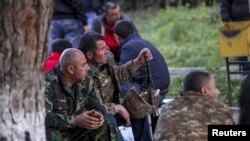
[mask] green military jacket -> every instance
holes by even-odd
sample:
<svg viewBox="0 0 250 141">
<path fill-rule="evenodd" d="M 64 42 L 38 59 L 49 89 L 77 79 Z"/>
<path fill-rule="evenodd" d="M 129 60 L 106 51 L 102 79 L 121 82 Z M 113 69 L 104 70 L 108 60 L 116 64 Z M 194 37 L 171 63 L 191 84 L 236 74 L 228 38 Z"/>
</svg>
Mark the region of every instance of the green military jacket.
<svg viewBox="0 0 250 141">
<path fill-rule="evenodd" d="M 105 106 L 101 104 L 101 99 L 97 98 L 95 91 L 95 89 L 92 84 L 93 84 L 93 81 L 92 81 L 88 78 L 84 81 L 77 82 L 74 86 L 74 90 L 75 96 L 72 95 L 72 90 L 64 85 L 64 84 L 61 79 L 61 74 L 59 70 L 59 67 L 56 67 L 46 75 L 45 101 L 46 111 L 46 115 L 45 124 L 46 128 L 55 128 L 61 130 L 66 130 L 72 128 L 76 127 L 75 126 L 74 120 L 76 116 L 84 111 L 94 109 L 101 112 L 102 112 L 104 116 L 106 114 L 106 110 Z"/>
<path fill-rule="evenodd" d="M 135 77 L 136 73 L 132 68 L 132 61 L 130 61 L 126 63 L 126 64 L 118 66 L 111 62 L 108 62 L 107 64 L 96 67 L 97 66 L 90 65 L 91 69 L 90 73 L 89 71 L 89 76 L 93 78 L 96 87 L 99 95 L 102 99 L 107 108 L 107 112 L 111 114 L 115 114 L 115 107 L 114 109 L 115 104 L 121 104 L 120 93 L 121 84 L 125 81 L 131 79 L 134 75 Z"/>
<path fill-rule="evenodd" d="M 154 136 L 154 141 L 168 141 L 166 140 L 175 141 L 175 140 L 182 141 L 207 141 L 208 128 L 207 125 L 233 125 L 234 123 L 232 116 L 232 112 L 230 108 L 226 105 L 217 100 L 212 99 L 212 98 L 207 96 L 203 96 L 199 93 L 195 92 L 187 92 L 183 96 L 177 97 L 172 101 L 162 106 L 161 113 L 157 123 L 156 130 Z"/>
</svg>

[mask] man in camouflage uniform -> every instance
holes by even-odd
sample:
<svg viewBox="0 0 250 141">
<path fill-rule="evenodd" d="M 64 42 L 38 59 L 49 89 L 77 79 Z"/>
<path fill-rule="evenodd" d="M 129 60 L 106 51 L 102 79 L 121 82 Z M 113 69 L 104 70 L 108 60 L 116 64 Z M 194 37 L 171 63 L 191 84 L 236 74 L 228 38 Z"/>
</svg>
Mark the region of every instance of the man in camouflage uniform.
<svg viewBox="0 0 250 141">
<path fill-rule="evenodd" d="M 208 128 L 207 125 L 216 125 L 220 124 L 225 125 L 230 125 L 234 124 L 232 117 L 230 108 L 217 100 L 220 93 L 216 86 L 216 83 L 214 77 L 205 72 L 199 71 L 195 71 L 189 73 L 184 80 L 184 92 L 181 96 L 176 98 L 172 101 L 162 107 L 161 114 L 159 118 L 154 136 L 155 141 L 192 141 L 207 141 Z"/>
<path fill-rule="evenodd" d="M 112 140 L 110 135 L 108 125 L 106 121 L 104 121 L 104 115 L 106 114 L 106 110 L 105 106 L 101 104 L 99 99 L 96 96 L 95 90 L 93 86 L 93 82 L 88 78 L 86 77 L 89 67 L 87 63 L 84 55 L 81 51 L 77 49 L 72 48 L 70 49 L 66 49 L 62 54 L 60 58 L 59 65 L 52 70 L 46 74 L 46 88 L 45 93 L 46 115 L 45 123 L 46 129 L 47 141 L 63 141 L 67 140 L 72 141 L 115 141 L 117 140 L 117 136 L 113 136 Z"/>
<path fill-rule="evenodd" d="M 98 33 L 94 32 L 87 32 L 89 33 L 84 33 L 81 39 L 80 43 L 79 48 L 85 55 L 90 66 L 91 70 L 89 74 L 93 79 L 95 84 L 97 87 L 99 92 L 98 93 L 102 99 L 104 103 L 108 108 L 108 117 L 116 126 L 116 120 L 114 117 L 116 114 L 123 118 L 125 126 L 129 126 L 131 124 L 129 114 L 123 105 L 121 105 L 120 94 L 119 95 L 120 90 L 120 86 L 122 82 L 127 80 L 131 78 L 135 75 L 137 70 L 145 63 L 145 60 L 152 60 L 153 58 L 151 53 L 149 49 L 143 49 L 135 60 L 132 60 L 123 65 L 119 66 L 115 65 L 113 61 L 108 60 L 108 54 L 110 53 L 102 35 Z M 122 136 L 121 139 L 122 141 Z"/>
</svg>

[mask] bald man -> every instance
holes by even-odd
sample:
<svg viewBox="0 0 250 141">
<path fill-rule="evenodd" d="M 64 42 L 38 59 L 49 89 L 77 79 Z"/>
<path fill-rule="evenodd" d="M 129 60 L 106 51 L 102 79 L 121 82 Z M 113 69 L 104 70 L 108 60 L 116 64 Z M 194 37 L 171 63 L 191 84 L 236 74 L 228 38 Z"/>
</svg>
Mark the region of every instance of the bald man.
<svg viewBox="0 0 250 141">
<path fill-rule="evenodd" d="M 89 141 L 103 140 L 107 141 L 111 140 L 108 129 L 108 127 L 104 119 L 104 115 L 106 114 L 106 110 L 105 106 L 101 104 L 100 100 L 96 96 L 95 90 L 92 82 L 87 76 L 89 68 L 84 55 L 80 50 L 74 48 L 70 48 L 65 50 L 62 54 L 60 58 L 59 65 L 52 70 L 48 73 L 46 75 L 45 101 L 46 107 L 46 117 L 45 121 L 46 129 L 47 141 L 59 141 L 63 140 L 76 141 L 80 140 Z"/>
</svg>

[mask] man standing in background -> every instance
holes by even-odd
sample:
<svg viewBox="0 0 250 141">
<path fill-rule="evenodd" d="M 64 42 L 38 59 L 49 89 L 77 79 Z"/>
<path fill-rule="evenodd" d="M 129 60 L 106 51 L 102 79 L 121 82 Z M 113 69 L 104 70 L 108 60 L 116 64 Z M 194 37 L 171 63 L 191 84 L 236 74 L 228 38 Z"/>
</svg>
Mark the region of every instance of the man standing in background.
<svg viewBox="0 0 250 141">
<path fill-rule="evenodd" d="M 220 0 L 220 8 L 221 20 L 224 22 L 234 22 L 245 21 L 249 21 L 250 19 L 250 5 L 249 0 Z M 248 63 L 244 64 L 240 64 L 240 70 L 243 71 L 249 71 L 250 69 L 249 63 L 248 61 L 248 57 L 244 57 L 246 56 L 242 57 L 238 57 L 236 58 L 240 61 L 244 61 Z"/>
<path fill-rule="evenodd" d="M 55 0 L 50 28 L 49 40 L 48 53 L 49 55 L 51 52 L 51 45 L 55 39 L 65 39 L 69 40 L 72 44 L 73 48 L 77 48 L 79 44 L 81 34 L 84 32 L 88 32 L 90 30 L 88 26 L 87 25 L 87 19 L 85 15 L 85 11 L 82 2 L 79 0 Z"/>
</svg>

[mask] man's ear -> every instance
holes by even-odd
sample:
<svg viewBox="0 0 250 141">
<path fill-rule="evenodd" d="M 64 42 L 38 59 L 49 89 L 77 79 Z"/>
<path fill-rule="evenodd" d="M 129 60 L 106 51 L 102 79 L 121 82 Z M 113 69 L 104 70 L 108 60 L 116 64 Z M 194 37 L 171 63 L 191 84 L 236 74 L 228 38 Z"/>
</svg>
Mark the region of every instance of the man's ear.
<svg viewBox="0 0 250 141">
<path fill-rule="evenodd" d="M 207 87 L 206 86 L 202 86 L 200 89 L 200 93 L 203 95 L 207 95 Z"/>
<path fill-rule="evenodd" d="M 74 66 L 72 65 L 68 65 L 67 67 L 67 71 L 69 74 L 73 74 L 74 72 Z"/>
<path fill-rule="evenodd" d="M 94 56 L 94 54 L 90 51 L 89 50 L 86 54 L 86 58 L 89 60 L 91 60 Z"/>
<path fill-rule="evenodd" d="M 114 34 L 115 39 L 119 45 L 120 44 L 121 44 L 123 40 L 115 33 Z"/>
</svg>

